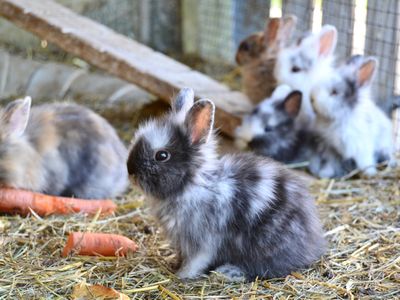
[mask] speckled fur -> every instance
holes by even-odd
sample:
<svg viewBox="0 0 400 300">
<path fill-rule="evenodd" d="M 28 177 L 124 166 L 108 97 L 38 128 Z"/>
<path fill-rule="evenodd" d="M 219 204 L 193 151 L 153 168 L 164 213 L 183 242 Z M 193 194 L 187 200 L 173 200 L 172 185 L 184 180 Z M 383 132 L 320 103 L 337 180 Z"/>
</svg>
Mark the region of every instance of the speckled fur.
<svg viewBox="0 0 400 300">
<path fill-rule="evenodd" d="M 128 163 L 128 169 L 133 181 L 139 185 L 148 196 L 151 209 L 159 221 L 177 252 L 182 258 L 182 265 L 178 273 L 181 278 L 193 278 L 215 269 L 239 278 L 241 273 L 249 281 L 257 276 L 267 278 L 284 276 L 295 270 L 306 267 L 318 259 L 324 253 L 325 243 L 320 222 L 318 218 L 314 202 L 302 180 L 282 165 L 269 159 L 249 154 L 229 155 L 218 158 L 216 154 L 216 143 L 213 131 L 214 104 L 207 100 L 198 101 L 192 107 L 193 95 L 189 89 L 183 89 L 177 99 L 184 99 L 188 104 L 182 113 L 174 103 L 172 112 L 162 119 L 150 121 L 139 128 L 132 142 Z M 202 131 L 201 139 L 193 139 L 204 122 L 197 123 L 200 117 L 211 117 L 206 132 Z M 161 149 L 169 151 L 171 155 L 169 161 L 161 162 L 154 160 L 156 152 Z M 157 143 L 157 148 L 153 148 L 155 140 L 163 140 L 164 144 Z M 185 120 L 177 119 L 176 115 L 186 115 Z"/>
<path fill-rule="evenodd" d="M 72 104 L 49 104 L 33 107 L 29 115 L 29 105 L 21 100 L 16 100 L 0 111 L 0 184 L 54 195 L 72 196 L 91 199 L 98 198 L 114 197 L 123 192 L 127 186 L 128 180 L 125 163 L 127 154 L 126 149 L 111 126 L 102 118 L 87 108 Z M 15 134 L 18 123 L 29 117 L 25 131 Z M 17 116 L 13 125 L 9 116 L 12 115 Z M 28 113 L 21 113 L 24 106 Z"/>
<path fill-rule="evenodd" d="M 244 117 L 241 125 L 235 130 L 235 144 L 241 149 L 250 149 L 260 155 L 266 156 L 281 162 L 288 163 L 296 163 L 309 161 L 309 170 L 313 175 L 323 178 L 331 178 L 343 176 L 354 169 L 352 162 L 347 162 L 315 132 L 310 130 L 300 130 L 296 128 L 295 124 L 301 104 L 301 94 L 294 91 L 287 85 L 279 85 L 270 98 L 265 100 L 256 107 L 252 114 Z M 289 114 L 285 108 L 285 104 L 289 99 L 297 105 L 297 110 Z"/>
</svg>

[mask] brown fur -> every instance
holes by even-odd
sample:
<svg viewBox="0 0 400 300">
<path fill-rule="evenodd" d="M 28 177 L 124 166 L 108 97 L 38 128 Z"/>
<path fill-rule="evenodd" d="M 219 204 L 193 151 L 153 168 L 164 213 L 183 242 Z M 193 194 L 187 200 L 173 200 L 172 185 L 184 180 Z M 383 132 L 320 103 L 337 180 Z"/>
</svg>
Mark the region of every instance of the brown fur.
<svg viewBox="0 0 400 300">
<path fill-rule="evenodd" d="M 275 64 L 277 55 L 280 49 L 287 44 L 288 40 L 290 39 L 296 23 L 296 16 L 289 15 L 282 18 L 273 18 L 268 21 L 264 32 L 255 33 L 243 40 L 240 44 L 236 54 L 236 60 L 240 67 L 242 78 L 242 85 L 244 93 L 247 95 L 253 104 L 257 104 L 266 98 L 270 96 L 277 85 L 277 81 L 274 75 Z"/>
</svg>

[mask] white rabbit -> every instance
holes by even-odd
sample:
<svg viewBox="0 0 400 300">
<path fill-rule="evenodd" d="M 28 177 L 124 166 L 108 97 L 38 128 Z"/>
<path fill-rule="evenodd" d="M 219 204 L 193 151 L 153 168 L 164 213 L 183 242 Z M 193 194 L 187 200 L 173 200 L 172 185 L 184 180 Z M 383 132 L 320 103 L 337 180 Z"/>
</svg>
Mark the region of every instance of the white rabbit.
<svg viewBox="0 0 400 300">
<path fill-rule="evenodd" d="M 337 39 L 337 31 L 335 27 L 330 25 L 324 25 L 319 33 L 309 35 L 299 40 L 297 44 L 294 44 L 281 50 L 278 54 L 277 60 L 274 72 L 279 84 L 288 84 L 292 89 L 301 91 L 303 95 L 302 106 L 296 124 L 300 129 L 311 129 L 315 120 L 315 116 L 310 103 L 310 93 L 313 87 L 330 74 L 333 69 L 334 56 L 333 54 L 336 47 Z"/>
<path fill-rule="evenodd" d="M 372 57 L 366 57 L 362 63 L 352 64 L 346 64 L 338 68 L 322 83 L 313 89 L 312 96 L 312 104 L 316 113 L 316 128 L 333 147 L 346 159 L 353 159 L 357 167 L 367 175 L 373 175 L 377 173 L 376 164 L 386 160 L 394 164 L 393 155 L 393 148 L 392 125 L 391 121 L 375 103 L 371 96 L 370 88 L 377 66 L 377 60 Z"/>
</svg>

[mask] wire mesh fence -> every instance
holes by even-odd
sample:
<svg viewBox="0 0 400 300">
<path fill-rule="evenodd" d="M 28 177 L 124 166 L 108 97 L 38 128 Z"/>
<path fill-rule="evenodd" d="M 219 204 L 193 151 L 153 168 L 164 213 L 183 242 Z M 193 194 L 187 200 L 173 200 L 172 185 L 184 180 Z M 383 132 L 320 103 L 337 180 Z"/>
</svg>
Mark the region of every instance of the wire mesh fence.
<svg viewBox="0 0 400 300">
<path fill-rule="evenodd" d="M 396 92 L 400 93 L 400 52 L 399 48 L 400 32 L 400 1 L 394 0 L 252 0 L 245 1 L 235 0 L 174 0 L 170 1 L 152 0 L 147 1 L 131 0 L 120 0 L 116 1 L 96 1 L 85 14 L 119 32 L 167 53 L 183 52 L 197 55 L 207 61 L 228 63 L 234 65 L 234 56 L 238 45 L 242 39 L 254 32 L 263 30 L 268 17 L 294 13 L 298 18 L 297 30 L 299 34 L 307 31 L 318 30 L 322 24 L 332 24 L 338 29 L 339 37 L 336 54 L 339 62 L 354 54 L 375 55 L 379 60 L 379 70 L 374 89 L 380 100 L 384 101 Z"/>
<path fill-rule="evenodd" d="M 373 90 L 382 107 L 393 95 L 400 93 L 400 1 L 394 0 L 245 0 L 173 0 L 169 1 L 155 0 L 142 1 L 138 0 L 120 0 L 116 1 L 92 1 L 93 5 L 84 14 L 110 27 L 119 32 L 151 46 L 157 50 L 172 54 L 186 54 L 195 55 L 212 64 L 221 63 L 235 65 L 234 57 L 240 41 L 251 33 L 263 30 L 269 17 L 277 17 L 287 14 L 294 14 L 298 17 L 297 32 L 298 36 L 307 31 L 318 31 L 323 24 L 332 24 L 337 28 L 339 37 L 336 53 L 338 63 L 353 54 L 373 55 L 379 59 L 379 66 Z M 400 118 L 398 112 L 395 118 Z"/>
</svg>

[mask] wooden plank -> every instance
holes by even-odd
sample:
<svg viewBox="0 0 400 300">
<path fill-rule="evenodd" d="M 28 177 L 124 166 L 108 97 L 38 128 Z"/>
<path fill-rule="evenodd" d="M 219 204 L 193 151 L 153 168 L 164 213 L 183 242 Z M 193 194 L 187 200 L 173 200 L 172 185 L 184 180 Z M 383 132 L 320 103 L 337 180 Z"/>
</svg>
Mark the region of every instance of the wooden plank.
<svg viewBox="0 0 400 300">
<path fill-rule="evenodd" d="M 355 0 L 324 0 L 322 8 L 323 12 L 323 18 L 322 20 L 323 24 L 329 24 L 333 25 L 337 28 L 339 37 L 337 46 L 336 51 L 337 57 L 341 60 L 348 58 L 351 55 L 352 49 L 354 18 Z"/>
<path fill-rule="evenodd" d="M 311 30 L 312 18 L 314 4 L 313 6 L 313 0 L 282 0 L 282 9 L 283 15 L 292 14 L 296 15 L 298 19 L 297 24 L 297 31 L 301 33 Z"/>
<path fill-rule="evenodd" d="M 387 0 L 383 1 L 379 0 L 368 0 L 367 15 L 367 34 L 365 48 L 365 54 L 377 56 L 379 60 L 379 66 L 374 88 L 378 94 L 381 106 L 388 106 L 387 99 L 393 95 L 396 75 L 397 46 L 399 47 L 400 30 L 398 28 L 400 24 L 399 16 L 400 12 L 400 1 L 396 0 Z"/>
<path fill-rule="evenodd" d="M 49 0 L 34 1 L 28 0 L 0 0 L 0 14 L 20 26 L 57 45 L 66 51 L 81 57 L 85 60 L 94 65 L 141 87 L 153 94 L 167 101 L 181 88 L 188 86 L 193 88 L 197 98 L 209 97 L 214 101 L 217 107 L 216 118 L 216 124 L 222 132 L 232 136 L 235 128 L 240 122 L 239 114 L 250 110 L 250 105 L 246 96 L 238 92 L 233 92 L 226 86 L 170 58 L 124 36 L 117 34 L 108 28 L 86 18 L 79 16 L 68 9 Z"/>
</svg>

